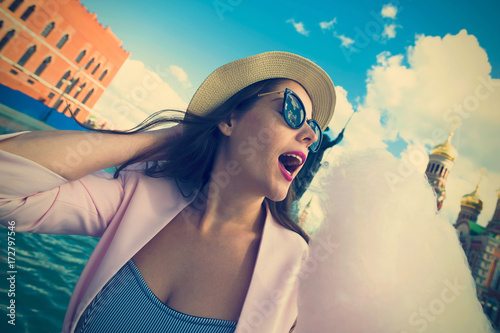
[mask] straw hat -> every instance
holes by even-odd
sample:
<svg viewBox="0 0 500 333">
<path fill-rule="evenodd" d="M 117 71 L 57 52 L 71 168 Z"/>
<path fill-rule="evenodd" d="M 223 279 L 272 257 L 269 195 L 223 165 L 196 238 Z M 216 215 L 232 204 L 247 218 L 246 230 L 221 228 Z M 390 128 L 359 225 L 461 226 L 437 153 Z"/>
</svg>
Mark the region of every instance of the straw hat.
<svg viewBox="0 0 500 333">
<path fill-rule="evenodd" d="M 208 76 L 195 93 L 188 107 L 188 112 L 198 115 L 202 115 L 220 106 L 227 100 L 239 91 L 252 84 L 266 79 L 281 78 L 294 80 L 302 85 L 311 98 L 313 110 L 313 117 L 324 131 L 332 118 L 335 106 L 336 96 L 333 83 L 327 73 L 312 61 L 292 53 L 274 51 L 263 53 L 233 61 L 218 68 Z"/>
</svg>

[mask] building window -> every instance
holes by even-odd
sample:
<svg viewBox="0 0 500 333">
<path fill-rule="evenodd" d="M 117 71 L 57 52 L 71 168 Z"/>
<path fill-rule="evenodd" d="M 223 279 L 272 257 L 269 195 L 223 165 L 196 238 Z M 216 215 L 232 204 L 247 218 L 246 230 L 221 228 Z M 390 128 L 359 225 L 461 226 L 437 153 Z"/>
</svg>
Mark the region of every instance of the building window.
<svg viewBox="0 0 500 333">
<path fill-rule="evenodd" d="M 46 58 L 45 59 L 39 66 L 36 70 L 34 74 L 38 76 L 40 76 L 47 66 L 51 61 L 51 57 L 50 56 Z"/>
<path fill-rule="evenodd" d="M 13 12 L 15 12 L 18 8 L 23 2 L 23 0 L 15 0 L 9 7 L 8 9 Z"/>
<path fill-rule="evenodd" d="M 48 94 L 48 98 L 51 99 L 55 96 L 55 94 L 51 92 L 51 93 Z"/>
<path fill-rule="evenodd" d="M 80 109 L 81 108 L 77 108 L 73 114 L 73 115 L 75 118 L 78 113 L 79 113 Z"/>
<path fill-rule="evenodd" d="M 0 42 L 0 51 L 1 51 L 10 39 L 14 36 L 15 32 L 15 30 L 13 29 L 6 33 Z"/>
<path fill-rule="evenodd" d="M 100 66 L 100 64 L 97 64 L 97 65 L 94 69 L 91 74 L 94 75 L 96 73 Z"/>
<path fill-rule="evenodd" d="M 18 65 L 22 66 L 26 65 L 25 64 L 30 58 L 36 50 L 36 46 L 34 45 L 30 47 L 20 59 L 18 62 Z"/>
<path fill-rule="evenodd" d="M 33 12 L 35 8 L 35 5 L 31 5 L 33 6 L 28 7 L 21 17 L 21 20 L 26 21 Z"/>
<path fill-rule="evenodd" d="M 41 33 L 41 34 L 43 37 L 47 37 L 53 29 L 55 24 L 53 23 L 55 22 L 52 22 L 48 24 Z"/>
<path fill-rule="evenodd" d="M 83 98 L 82 104 L 85 104 L 91 96 L 93 94 L 94 90 L 94 89 L 90 90 L 89 92 L 84 99 Z"/>
<path fill-rule="evenodd" d="M 60 99 L 58 99 L 55 103 L 53 107 L 53 108 L 57 110 L 60 106 L 62 104 L 62 100 Z"/>
<path fill-rule="evenodd" d="M 102 74 L 99 79 L 99 81 L 102 81 L 106 75 L 108 71 L 106 69 Z"/>
<path fill-rule="evenodd" d="M 93 64 L 94 60 L 94 58 L 92 58 L 88 63 L 85 68 L 85 70 L 89 69 L 92 64 Z"/>
<path fill-rule="evenodd" d="M 0 20 L 0 28 L 4 27 L 3 26 L 3 20 Z"/>
<path fill-rule="evenodd" d="M 86 52 L 86 50 L 82 50 L 84 51 L 81 51 L 79 55 L 77 57 L 75 61 L 77 62 L 75 63 L 80 63 L 84 56 L 85 56 Z"/>
<path fill-rule="evenodd" d="M 66 89 L 65 93 L 70 94 L 73 89 L 77 84 L 78 86 L 79 80 L 79 78 L 78 78 L 75 80 L 73 79 L 70 85 L 69 83 L 68 86 Z"/>
<path fill-rule="evenodd" d="M 59 81 L 56 86 L 56 88 L 60 88 L 70 75 L 70 71 L 67 71 L 62 77 Z"/>
<path fill-rule="evenodd" d="M 64 46 L 67 41 L 69 37 L 68 33 L 67 35 L 66 33 L 59 41 L 56 45 L 56 47 L 60 49 Z"/>
<path fill-rule="evenodd" d="M 74 98 L 76 99 L 80 93 L 86 85 L 86 83 L 83 83 L 78 89 L 77 87 L 77 92 L 75 93 Z"/>
</svg>

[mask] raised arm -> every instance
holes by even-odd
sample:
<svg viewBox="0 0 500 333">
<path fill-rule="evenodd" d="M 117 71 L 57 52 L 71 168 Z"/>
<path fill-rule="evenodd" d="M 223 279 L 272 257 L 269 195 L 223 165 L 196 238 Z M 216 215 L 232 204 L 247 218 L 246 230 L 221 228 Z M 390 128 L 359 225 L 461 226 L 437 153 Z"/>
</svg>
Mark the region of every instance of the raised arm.
<svg viewBox="0 0 500 333">
<path fill-rule="evenodd" d="M 65 130 L 40 131 L 24 133 L 0 142 L 0 149 L 31 160 L 58 174 L 68 180 L 76 180 L 93 172 L 122 164 L 137 154 L 141 149 L 149 147 L 159 142 L 175 136 L 181 131 L 179 125 L 171 128 L 125 135 L 121 134 Z"/>
<path fill-rule="evenodd" d="M 116 180 L 108 173 L 98 170 L 122 164 L 131 158 L 144 148 L 150 148 L 180 133 L 180 127 L 173 128 L 127 135 L 110 133 L 67 131 L 54 131 L 19 133 L 0 136 L 0 224 L 6 225 L 11 220 L 16 221 L 16 231 L 26 231 L 39 233 L 88 235 L 100 237 L 122 205 L 124 198 L 129 201 L 136 189 L 138 178 L 145 177 L 143 181 L 150 181 L 139 172 L 122 172 Z"/>
</svg>

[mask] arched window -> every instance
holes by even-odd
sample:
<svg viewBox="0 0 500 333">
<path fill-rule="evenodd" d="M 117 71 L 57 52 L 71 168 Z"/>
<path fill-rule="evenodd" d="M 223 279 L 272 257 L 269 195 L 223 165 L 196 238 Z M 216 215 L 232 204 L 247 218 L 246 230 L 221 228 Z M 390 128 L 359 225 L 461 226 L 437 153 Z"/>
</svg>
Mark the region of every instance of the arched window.
<svg viewBox="0 0 500 333">
<path fill-rule="evenodd" d="M 56 86 L 56 88 L 60 88 L 63 84 L 68 78 L 70 75 L 70 71 L 67 71 L 62 77 L 59 81 Z"/>
<path fill-rule="evenodd" d="M 85 56 L 86 52 L 86 50 L 82 50 L 84 51 L 81 51 L 79 55 L 77 57 L 75 61 L 77 62 L 75 63 L 80 63 L 84 56 Z"/>
<path fill-rule="evenodd" d="M 65 93 L 70 94 L 72 90 L 73 90 L 75 86 L 77 86 L 79 82 L 79 78 L 78 77 L 75 81 L 74 78 L 71 83 L 66 89 Z"/>
<path fill-rule="evenodd" d="M 53 108 L 57 110 L 60 106 L 62 104 L 62 100 L 60 99 L 58 99 L 55 103 L 53 107 Z"/>
<path fill-rule="evenodd" d="M 102 81 L 106 75 L 108 71 L 109 70 L 105 70 L 102 74 L 99 79 L 99 81 Z"/>
<path fill-rule="evenodd" d="M 15 0 L 9 7 L 8 9 L 13 12 L 15 12 L 18 8 L 23 2 L 23 0 Z"/>
<path fill-rule="evenodd" d="M 61 49 L 65 44 L 69 38 L 69 35 L 67 34 L 65 34 L 59 41 L 56 45 L 57 48 Z"/>
<path fill-rule="evenodd" d="M 74 98 L 76 99 L 86 85 L 86 83 L 83 83 L 78 89 L 77 87 L 77 92 L 75 93 Z"/>
<path fill-rule="evenodd" d="M 6 33 L 4 37 L 0 41 L 0 51 L 1 51 L 10 39 L 14 36 L 15 32 L 15 30 L 13 29 Z"/>
<path fill-rule="evenodd" d="M 82 103 L 85 104 L 91 96 L 93 94 L 94 90 L 95 89 L 91 89 L 84 99 L 83 99 Z"/>
<path fill-rule="evenodd" d="M 71 105 L 67 104 L 62 113 L 65 114 L 66 114 L 66 111 L 69 111 L 70 107 L 70 106 Z"/>
<path fill-rule="evenodd" d="M 34 74 L 38 76 L 40 76 L 47 66 L 51 61 L 51 57 L 50 56 L 46 58 L 45 59 L 39 66 L 36 70 Z"/>
<path fill-rule="evenodd" d="M 3 26 L 3 20 L 0 20 L 0 28 L 4 27 Z"/>
<path fill-rule="evenodd" d="M 30 58 L 36 50 L 36 45 L 34 45 L 30 47 L 20 59 L 18 62 L 18 65 L 22 66 L 26 65 L 25 64 Z"/>
<path fill-rule="evenodd" d="M 55 24 L 53 23 L 55 22 L 52 22 L 48 24 L 41 33 L 41 34 L 43 37 L 47 37 L 53 29 Z"/>
<path fill-rule="evenodd" d="M 80 108 L 77 108 L 73 114 L 73 116 L 77 117 L 75 116 L 78 114 L 80 110 Z"/>
<path fill-rule="evenodd" d="M 93 64 L 94 60 L 94 58 L 92 58 L 88 63 L 85 68 L 85 70 L 89 69 L 89 67 Z"/>
<path fill-rule="evenodd" d="M 35 5 L 31 5 L 33 6 L 28 7 L 21 17 L 21 20 L 26 21 L 33 12 L 35 8 Z"/>
<path fill-rule="evenodd" d="M 97 65 L 94 69 L 91 74 L 94 75 L 96 73 L 100 66 L 100 64 L 97 64 Z"/>
</svg>

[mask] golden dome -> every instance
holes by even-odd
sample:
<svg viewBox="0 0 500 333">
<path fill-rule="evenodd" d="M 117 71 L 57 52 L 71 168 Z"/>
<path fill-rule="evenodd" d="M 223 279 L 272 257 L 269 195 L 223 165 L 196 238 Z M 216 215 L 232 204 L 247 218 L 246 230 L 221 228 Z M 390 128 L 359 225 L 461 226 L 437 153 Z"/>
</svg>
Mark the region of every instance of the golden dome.
<svg viewBox="0 0 500 333">
<path fill-rule="evenodd" d="M 481 211 L 483 207 L 483 202 L 479 197 L 477 193 L 478 187 L 478 185 L 475 190 L 472 193 L 464 195 L 461 200 L 461 206 L 465 206 Z"/>
<path fill-rule="evenodd" d="M 452 161 L 454 161 L 458 154 L 457 150 L 451 145 L 451 138 L 453 135 L 453 130 L 452 130 L 449 135 L 447 140 L 443 143 L 436 146 L 432 149 L 430 155 L 440 155 L 445 157 L 451 160 Z"/>
</svg>

